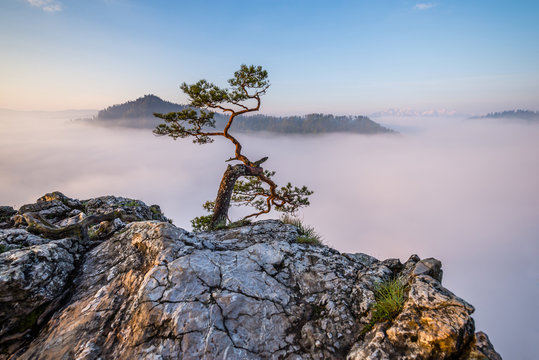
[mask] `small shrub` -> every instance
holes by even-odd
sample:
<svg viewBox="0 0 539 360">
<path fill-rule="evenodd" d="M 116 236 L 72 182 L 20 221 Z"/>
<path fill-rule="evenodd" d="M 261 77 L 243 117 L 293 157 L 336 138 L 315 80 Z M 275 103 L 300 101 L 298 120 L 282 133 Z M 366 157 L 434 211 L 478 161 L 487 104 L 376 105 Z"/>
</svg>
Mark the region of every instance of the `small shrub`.
<svg viewBox="0 0 539 360">
<path fill-rule="evenodd" d="M 0 253 L 6 252 L 7 251 L 7 247 L 5 245 L 1 244 L 0 245 Z"/>
<path fill-rule="evenodd" d="M 196 217 L 193 219 L 191 221 L 192 228 L 194 232 L 197 232 L 209 230 L 210 225 L 211 223 L 212 215 L 204 215 L 202 216 Z"/>
<path fill-rule="evenodd" d="M 249 220 L 240 220 L 238 221 L 229 223 L 228 225 L 221 227 L 224 228 L 228 228 L 228 229 L 240 227 L 248 225 L 250 225 L 253 223 Z"/>
<path fill-rule="evenodd" d="M 196 232 L 212 230 L 210 228 L 212 217 L 212 215 L 207 215 L 203 216 L 200 216 L 193 219 L 191 221 L 193 231 Z M 213 230 L 230 229 L 252 224 L 252 222 L 248 220 L 239 220 L 239 221 L 228 223 L 223 223 L 216 226 Z"/>
<path fill-rule="evenodd" d="M 132 200 L 130 201 L 125 203 L 121 203 L 120 206 L 123 207 L 132 207 L 139 206 L 139 202 L 136 200 Z"/>
<path fill-rule="evenodd" d="M 376 303 L 372 306 L 373 314 L 371 320 L 362 330 L 362 334 L 364 334 L 370 330 L 377 322 L 392 321 L 399 314 L 403 307 L 406 297 L 406 286 L 400 278 L 394 278 L 387 281 L 382 282 L 376 285 L 374 292 Z"/>
<path fill-rule="evenodd" d="M 296 226 L 298 230 L 299 235 L 296 240 L 298 243 L 316 245 L 322 245 L 322 237 L 317 233 L 313 227 L 306 225 L 299 219 L 287 214 L 281 217 L 281 221 L 286 224 L 290 224 Z"/>
<path fill-rule="evenodd" d="M 213 209 L 216 203 L 212 201 L 206 201 L 202 206 L 204 210 L 205 210 L 211 214 L 199 216 L 191 220 L 192 228 L 194 232 L 206 231 L 210 230 L 212 219 Z M 227 224 L 219 224 L 215 229 L 223 228 Z"/>
</svg>

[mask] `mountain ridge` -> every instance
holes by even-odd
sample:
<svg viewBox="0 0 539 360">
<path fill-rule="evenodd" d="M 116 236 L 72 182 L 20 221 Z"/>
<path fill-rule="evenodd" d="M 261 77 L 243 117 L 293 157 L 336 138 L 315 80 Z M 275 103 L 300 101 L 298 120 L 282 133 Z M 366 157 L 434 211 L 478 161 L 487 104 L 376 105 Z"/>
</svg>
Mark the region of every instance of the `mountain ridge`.
<svg viewBox="0 0 539 360">
<path fill-rule="evenodd" d="M 516 109 L 518 110 L 507 110 L 499 112 L 494 112 L 481 116 L 476 116 L 470 118 L 474 119 L 508 119 L 523 120 L 532 122 L 535 121 L 539 121 L 539 111 Z"/>
<path fill-rule="evenodd" d="M 336 132 L 344 132 L 365 134 L 394 133 L 396 132 L 379 124 L 364 116 L 336 116 L 329 114 L 322 114 L 315 113 L 302 116 L 289 116 L 279 117 L 259 114 L 248 116 L 239 116 L 234 120 L 234 130 L 245 132 L 256 132 L 263 131 L 282 134 L 314 134 Z M 153 113 L 160 113 L 177 112 L 190 107 L 185 105 L 177 104 L 163 100 L 151 93 L 132 101 L 110 106 L 98 112 L 92 122 L 104 125 L 113 125 L 131 127 L 153 128 L 162 121 L 153 116 Z M 214 117 L 218 129 L 224 128 L 229 118 L 224 115 L 216 113 Z"/>
</svg>

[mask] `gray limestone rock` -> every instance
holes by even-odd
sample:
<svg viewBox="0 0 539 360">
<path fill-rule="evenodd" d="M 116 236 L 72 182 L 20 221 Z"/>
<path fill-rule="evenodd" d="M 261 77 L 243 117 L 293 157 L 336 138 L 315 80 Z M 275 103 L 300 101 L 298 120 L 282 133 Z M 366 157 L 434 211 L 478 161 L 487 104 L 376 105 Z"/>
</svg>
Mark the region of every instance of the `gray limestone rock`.
<svg viewBox="0 0 539 360">
<path fill-rule="evenodd" d="M 414 271 L 413 269 L 413 274 L 417 276 L 420 275 L 426 275 L 430 276 L 440 282 L 442 281 L 443 272 L 441 268 L 441 263 L 439 260 L 432 258 L 428 258 L 419 261 L 415 266 Z"/>
<path fill-rule="evenodd" d="M 3 250 L 6 251 L 15 249 L 19 249 L 36 245 L 40 245 L 49 242 L 50 240 L 38 236 L 30 233 L 24 229 L 14 228 L 7 229 L 0 229 L 0 246 L 2 246 Z"/>
<path fill-rule="evenodd" d="M 0 219 L 4 220 L 2 219 L 8 218 L 14 215 L 17 212 L 10 206 L 0 206 Z"/>
<path fill-rule="evenodd" d="M 36 233 L 29 233 L 26 228 L 26 221 L 22 215 L 31 212 L 54 227 L 61 227 L 76 223 L 87 216 L 82 203 L 78 200 L 69 198 L 57 191 L 40 197 L 36 203 L 24 205 L 16 212 L 10 207 L 1 207 L 3 219 L 9 216 L 15 220 L 0 228 L 0 358 L 22 346 L 32 338 L 32 333 L 41 327 L 72 291 L 72 281 L 80 266 L 80 261 L 87 251 L 99 241 L 113 234 L 124 227 L 125 223 L 119 219 L 101 222 L 90 229 L 91 242 L 85 242 L 83 238 L 69 237 L 53 240 Z M 156 214 L 141 201 L 137 201 L 134 212 L 138 211 L 138 216 L 144 220 L 151 220 Z M 106 213 L 108 207 L 102 209 L 96 206 L 91 210 L 97 213 Z M 126 199 L 115 200 L 111 198 L 110 202 L 123 203 Z M 160 218 L 166 220 L 159 210 Z"/>
<path fill-rule="evenodd" d="M 0 343 L 11 338 L 8 334 L 22 334 L 34 326 L 40 315 L 46 311 L 46 307 L 64 292 L 68 278 L 74 269 L 75 255 L 78 251 L 76 242 L 69 239 L 64 239 L 3 252 L 0 256 L 0 336 Z"/>
<path fill-rule="evenodd" d="M 486 360 L 484 359 L 493 360 L 502 360 L 501 356 L 495 351 L 493 346 L 488 337 L 485 333 L 480 331 L 475 334 L 475 340 L 472 344 L 472 346 L 469 353 L 462 357 L 462 360 Z"/>
<path fill-rule="evenodd" d="M 22 205 L 18 212 L 21 215 L 25 213 L 38 213 L 45 219 L 49 222 L 53 224 L 66 217 L 67 214 L 73 210 L 59 200 L 54 199 L 49 201 L 42 201 L 31 204 Z"/>
<path fill-rule="evenodd" d="M 79 202 L 67 200 L 57 193 L 25 208 L 40 211 L 67 206 L 69 211 L 48 212 L 60 224 L 67 224 L 79 217 L 108 212 L 119 207 L 127 207 L 136 221 L 127 224 L 119 220 L 96 226 L 95 246 L 88 246 L 75 239 L 48 240 L 25 232 L 23 223 L 19 229 L 0 230 L 0 240 L 17 247 L 0 255 L 0 314 L 2 322 L 3 342 L 0 346 L 0 359 L 222 359 L 460 359 L 499 358 L 485 334 L 474 334 L 473 307 L 441 286 L 441 263 L 434 259 L 421 259 L 415 255 L 403 264 L 397 259 L 380 261 L 365 254 L 342 254 L 328 247 L 296 243 L 298 232 L 295 227 L 271 219 L 238 228 L 191 234 L 168 223 L 158 208 L 148 207 L 141 202 L 123 198 L 105 197 Z M 379 283 L 397 277 L 406 284 L 406 299 L 402 311 L 391 321 L 375 324 L 368 332 L 366 326 L 371 321 L 376 289 Z M 10 317 L 8 310 L 18 302 L 20 315 Z M 39 318 L 29 328 L 25 317 Z"/>
<path fill-rule="evenodd" d="M 49 202 L 55 200 L 59 201 L 65 205 L 69 208 L 74 209 L 83 210 L 83 205 L 81 201 L 77 199 L 73 199 L 66 196 L 62 193 L 57 191 L 54 192 L 46 194 L 38 199 L 37 198 L 37 203 Z"/>
<path fill-rule="evenodd" d="M 104 196 L 96 198 L 82 201 L 86 215 L 103 214 L 119 209 L 124 210 L 127 214 L 132 216 L 134 221 L 152 220 L 169 221 L 164 215 L 158 205 L 147 206 L 143 201 L 126 198 L 111 196 Z"/>
</svg>

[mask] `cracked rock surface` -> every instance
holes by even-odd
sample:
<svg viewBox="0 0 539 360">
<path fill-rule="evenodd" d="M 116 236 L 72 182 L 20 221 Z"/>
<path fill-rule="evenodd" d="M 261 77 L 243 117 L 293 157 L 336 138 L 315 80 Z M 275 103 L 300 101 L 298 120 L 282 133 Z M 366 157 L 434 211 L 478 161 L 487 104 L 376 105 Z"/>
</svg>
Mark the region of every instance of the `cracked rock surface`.
<svg viewBox="0 0 539 360">
<path fill-rule="evenodd" d="M 0 310 L 1 322 L 0 359 L 414 359 L 500 359 L 485 333 L 474 334 L 473 307 L 441 285 L 441 263 L 435 259 L 420 259 L 414 255 L 404 264 L 395 258 L 381 261 L 364 254 L 342 254 L 332 248 L 297 243 L 298 232 L 294 226 L 270 219 L 238 228 L 199 233 L 190 233 L 169 223 L 157 207 L 148 207 L 142 202 L 123 198 L 105 197 L 83 201 L 74 200 L 57 193 L 47 195 L 35 204 L 25 205 L 23 211 L 40 211 L 55 224 L 65 224 L 95 213 L 106 213 L 120 206 L 129 207 L 135 221 L 126 224 L 118 219 L 95 226 L 93 239 L 70 239 L 51 240 L 27 233 L 20 219 L 13 220 L 9 228 L 0 229 L 0 242 L 7 250 L 0 254 Z M 371 319 L 377 283 L 399 276 L 409 285 L 404 308 L 394 320 L 376 324 L 367 332 L 362 331 Z M 32 322 L 26 319 L 32 314 L 39 319 Z M 19 306 L 18 315 L 12 315 L 15 305 Z"/>
</svg>

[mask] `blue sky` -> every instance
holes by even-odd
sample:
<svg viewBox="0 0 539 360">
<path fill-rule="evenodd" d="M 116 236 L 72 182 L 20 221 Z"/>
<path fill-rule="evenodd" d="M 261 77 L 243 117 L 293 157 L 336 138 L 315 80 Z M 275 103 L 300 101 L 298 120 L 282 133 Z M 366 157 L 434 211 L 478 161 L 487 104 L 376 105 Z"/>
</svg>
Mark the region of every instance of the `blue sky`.
<svg viewBox="0 0 539 360">
<path fill-rule="evenodd" d="M 0 108 L 32 110 L 54 110 L 80 108 L 101 108 L 152 93 L 170 101 L 186 102 L 178 84 L 204 78 L 222 85 L 242 63 L 261 65 L 268 70 L 272 85 L 263 103 L 262 111 L 271 114 L 301 114 L 315 112 L 346 114 L 366 114 L 391 108 L 410 108 L 420 110 L 447 109 L 465 113 L 480 113 L 516 108 L 539 109 L 539 1 L 397 1 L 235 0 L 149 1 L 127 0 L 3 0 L 0 4 Z"/>
</svg>

